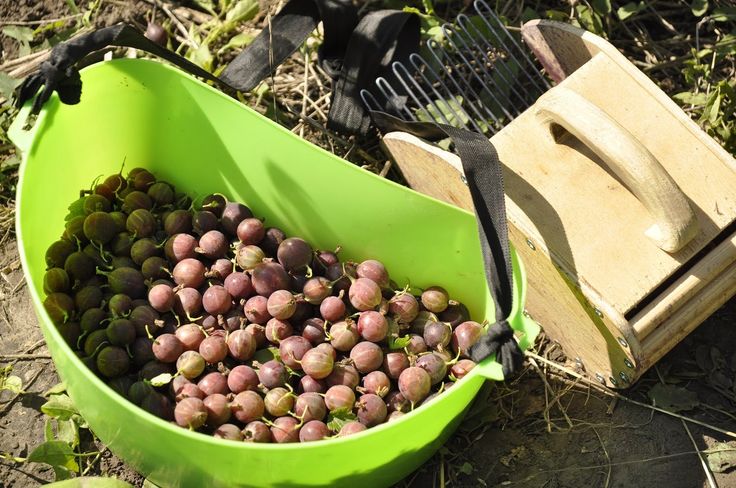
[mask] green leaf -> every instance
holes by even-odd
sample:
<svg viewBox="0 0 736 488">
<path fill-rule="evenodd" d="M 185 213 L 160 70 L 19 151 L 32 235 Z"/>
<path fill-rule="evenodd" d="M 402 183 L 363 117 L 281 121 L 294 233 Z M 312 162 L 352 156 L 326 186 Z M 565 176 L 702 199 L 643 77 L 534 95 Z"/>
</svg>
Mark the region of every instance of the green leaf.
<svg viewBox="0 0 736 488">
<path fill-rule="evenodd" d="M 342 407 L 334 410 L 329 413 L 328 418 L 327 427 L 334 432 L 338 432 L 348 422 L 356 420 L 357 416 L 353 413 L 351 409 L 347 407 Z"/>
<path fill-rule="evenodd" d="M 86 420 L 78 414 L 76 414 L 71 417 L 71 420 L 74 420 L 79 428 L 84 429 L 89 429 L 89 426 Z"/>
<path fill-rule="evenodd" d="M 648 395 L 655 406 L 669 411 L 676 412 L 690 410 L 694 408 L 700 404 L 696 393 L 681 387 L 672 386 L 672 385 L 657 384 L 649 390 Z"/>
<path fill-rule="evenodd" d="M 41 406 L 41 411 L 50 417 L 60 420 L 69 420 L 74 415 L 80 414 L 67 394 L 59 394 L 51 397 L 45 404 Z"/>
<path fill-rule="evenodd" d="M 577 14 L 577 18 L 583 28 L 599 35 L 603 34 L 602 18 L 593 10 L 584 5 L 576 5 L 575 10 Z"/>
<path fill-rule="evenodd" d="M 266 348 L 257 350 L 253 357 L 253 360 L 258 362 L 262 364 L 273 359 L 278 358 L 278 348 L 273 347 Z"/>
<path fill-rule="evenodd" d="M 79 477 L 67 480 L 44 485 L 44 487 L 55 488 L 133 488 L 133 485 L 119 479 L 106 477 Z M 143 487 L 147 486 L 144 481 Z"/>
<path fill-rule="evenodd" d="M 639 3 L 630 2 L 617 9 L 617 15 L 621 21 L 623 21 L 628 18 L 637 14 L 647 7 L 644 1 L 640 1 Z"/>
<path fill-rule="evenodd" d="M 426 14 L 418 9 L 414 7 L 404 7 L 402 12 L 410 13 L 414 14 L 419 17 L 420 21 L 420 30 L 423 34 L 429 29 L 433 27 L 438 26 L 442 24 L 442 20 L 438 17 L 432 14 Z"/>
<path fill-rule="evenodd" d="M 428 39 L 433 40 L 438 43 L 441 43 L 444 39 L 445 36 L 441 26 L 437 25 L 430 28 L 426 30 L 425 34 Z"/>
<path fill-rule="evenodd" d="M 34 36 L 34 32 L 33 29 L 27 27 L 14 25 L 9 25 L 2 28 L 2 33 L 6 36 L 10 37 L 19 41 L 22 43 L 27 43 L 33 40 Z"/>
<path fill-rule="evenodd" d="M 736 448 L 726 443 L 719 442 L 715 444 L 705 452 L 710 469 L 715 472 L 720 473 L 726 472 L 736 467 Z"/>
<path fill-rule="evenodd" d="M 163 386 L 170 383 L 174 377 L 171 373 L 161 373 L 150 380 L 150 384 L 155 387 Z"/>
<path fill-rule="evenodd" d="M 9 99 L 12 95 L 15 89 L 15 88 L 23 81 L 12 77 L 3 72 L 0 72 L 0 95 L 4 96 L 4 97 Z"/>
<path fill-rule="evenodd" d="M 5 377 L 0 377 L 0 391 L 7 390 L 19 394 L 26 393 L 22 388 L 22 381 L 20 377 L 13 375 Z"/>
<path fill-rule="evenodd" d="M 388 341 L 389 349 L 395 350 L 398 349 L 402 349 L 407 346 L 408 346 L 411 341 L 410 336 L 405 336 L 396 338 L 389 336 Z"/>
<path fill-rule="evenodd" d="M 686 104 L 698 106 L 705 105 L 707 98 L 706 94 L 704 93 L 681 92 L 674 95 L 671 97 L 682 104 Z"/>
<path fill-rule="evenodd" d="M 711 17 L 714 21 L 721 22 L 725 22 L 731 20 L 736 20 L 736 7 L 720 7 L 713 10 Z"/>
<path fill-rule="evenodd" d="M 85 214 L 84 207 L 84 203 L 87 196 L 83 196 L 69 205 L 68 209 L 68 213 L 66 217 L 65 216 L 65 221 L 69 221 L 78 216 L 84 216 Z"/>
<path fill-rule="evenodd" d="M 526 7 L 522 13 L 521 15 L 521 19 L 522 23 L 525 23 L 529 21 L 534 19 L 538 19 L 540 17 L 536 10 L 535 10 L 530 7 Z"/>
<path fill-rule="evenodd" d="M 20 165 L 21 161 L 17 154 L 13 154 L 0 164 L 0 171 L 2 172 L 6 171 L 10 169 L 16 168 Z"/>
<path fill-rule="evenodd" d="M 603 16 L 611 13 L 612 9 L 610 0 L 591 0 L 591 5 L 595 12 Z"/>
<path fill-rule="evenodd" d="M 45 420 L 44 431 L 44 440 L 46 441 L 50 441 L 54 439 L 54 434 L 53 430 L 52 419 L 47 417 Z"/>
<path fill-rule="evenodd" d="M 159 486 L 152 482 L 147 478 L 145 478 L 141 488 L 160 488 Z"/>
<path fill-rule="evenodd" d="M 548 10 L 544 13 L 548 19 L 557 21 L 564 22 L 569 20 L 569 15 L 565 12 L 557 10 Z"/>
<path fill-rule="evenodd" d="M 73 418 L 65 421 L 57 421 L 57 439 L 68 443 L 72 448 L 76 448 L 79 444 L 79 432 L 77 424 Z"/>
<path fill-rule="evenodd" d="M 71 471 L 65 467 L 53 465 L 52 467 L 55 474 L 55 481 L 59 481 L 66 480 L 70 479 L 72 476 Z"/>
<path fill-rule="evenodd" d="M 416 111 L 416 116 L 420 121 L 429 122 L 434 122 L 446 123 L 454 127 L 462 128 L 469 122 L 469 118 L 462 107 L 463 99 L 460 95 L 447 99 L 439 99 Z"/>
<path fill-rule="evenodd" d="M 79 467 L 75 460 L 75 455 L 70 445 L 64 441 L 56 440 L 44 442 L 35 448 L 28 457 L 28 461 L 48 464 L 52 466 L 60 466 L 74 472 L 79 472 Z"/>
<path fill-rule="evenodd" d="M 203 43 L 195 50 L 190 50 L 187 56 L 189 60 L 206 70 L 209 71 L 211 70 L 213 59 L 212 55 L 207 44 Z"/>
<path fill-rule="evenodd" d="M 452 144 L 452 139 L 448 137 L 439 141 L 435 142 L 435 146 L 436 145 L 442 149 L 447 150 L 445 151 L 450 151 L 450 147 Z"/>
<path fill-rule="evenodd" d="M 432 0 L 422 0 L 422 4 L 425 11 L 428 15 L 433 15 L 436 13 L 435 12 Z"/>
<path fill-rule="evenodd" d="M 710 110 L 708 120 L 712 126 L 714 125 L 719 116 L 721 101 L 720 91 L 716 96 L 713 102 L 710 106 Z"/>
<path fill-rule="evenodd" d="M 60 382 L 50 388 L 45 392 L 44 391 L 43 396 L 48 397 L 48 396 L 61 394 L 66 392 L 66 386 L 65 382 Z"/>
<path fill-rule="evenodd" d="M 692 0 L 690 7 L 693 14 L 697 17 L 704 15 L 707 11 L 709 6 L 709 0 Z"/>
<path fill-rule="evenodd" d="M 259 12 L 259 4 L 257 0 L 239 0 L 227 13 L 225 19 L 225 23 L 235 24 L 252 19 Z"/>
<path fill-rule="evenodd" d="M 247 33 L 243 32 L 232 37 L 223 47 L 218 50 L 218 55 L 231 49 L 239 49 L 248 45 L 253 41 L 254 37 Z"/>
<path fill-rule="evenodd" d="M 471 475 L 474 469 L 471 463 L 467 462 L 465 462 L 460 468 L 460 472 L 466 475 Z"/>
</svg>

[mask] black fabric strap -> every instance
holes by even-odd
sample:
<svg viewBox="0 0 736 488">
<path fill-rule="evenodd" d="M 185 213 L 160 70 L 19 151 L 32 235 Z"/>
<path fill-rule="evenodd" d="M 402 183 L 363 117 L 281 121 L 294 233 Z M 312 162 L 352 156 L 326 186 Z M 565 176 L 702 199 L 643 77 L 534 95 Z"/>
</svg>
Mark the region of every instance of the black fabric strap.
<svg viewBox="0 0 736 488">
<path fill-rule="evenodd" d="M 113 26 L 103 28 L 56 45 L 51 51 L 49 59 L 41 64 L 38 71 L 30 75 L 21 83 L 16 92 L 16 106 L 20 107 L 37 93 L 41 86 L 45 88 L 34 101 L 30 114 L 37 115 L 54 90 L 58 92 L 62 103 L 74 104 L 79 102 L 82 86 L 76 64 L 92 52 L 111 46 L 130 47 L 146 51 L 162 58 L 197 76 L 220 83 L 220 79 L 193 63 L 171 51 L 151 41 L 136 29 L 128 25 L 120 23 Z"/>
<path fill-rule="evenodd" d="M 407 60 L 411 53 L 418 51 L 420 37 L 419 20 L 416 15 L 394 10 L 381 10 L 370 13 L 363 17 L 350 38 L 342 70 L 335 86 L 328 119 L 328 128 L 340 132 L 366 134 L 370 125 L 370 117 L 360 98 L 360 91 L 372 85 L 379 76 L 392 79 L 391 64 L 395 61 Z"/>
<path fill-rule="evenodd" d="M 357 11 L 349 0 L 294 0 L 287 3 L 271 21 L 269 26 L 265 27 L 247 48 L 238 55 L 223 72 L 222 80 L 241 91 L 248 91 L 254 88 L 267 77 L 303 44 L 305 40 L 316 28 L 320 20 L 323 20 L 324 38 L 319 54 L 323 68 L 333 77 L 339 76 L 347 42 L 357 23 Z"/>
<path fill-rule="evenodd" d="M 489 327 L 488 332 L 470 350 L 471 359 L 478 362 L 494 354 L 502 365 L 504 377 L 508 377 L 519 369 L 523 360 L 523 354 L 514 338 L 513 331 L 507 321 L 511 313 L 513 304 L 513 291 L 512 270 L 504 195 L 502 168 L 495 149 L 488 139 L 481 134 L 442 124 L 423 122 L 407 122 L 383 112 L 371 111 L 371 115 L 377 127 L 384 131 L 400 130 L 431 140 L 436 140 L 450 137 L 461 160 L 466 181 L 474 204 L 487 280 L 495 305 L 496 322 Z"/>
<path fill-rule="evenodd" d="M 324 28 L 324 40 L 319 51 L 321 66 L 334 78 L 333 99 L 330 110 L 328 127 L 339 132 L 363 134 L 367 132 L 370 122 L 359 95 L 361 89 L 368 87 L 379 75 L 390 76 L 390 63 L 397 59 L 404 59 L 419 48 L 419 23 L 416 16 L 403 12 L 387 10 L 369 13 L 358 23 L 357 10 L 350 0 L 292 0 L 285 5 L 249 46 L 234 59 L 219 78 L 171 51 L 149 40 L 139 31 L 123 23 L 104 28 L 57 45 L 52 49 L 51 58 L 42 64 L 38 72 L 26 79 L 17 92 L 16 103 L 19 107 L 44 85 L 44 90 L 34 103 L 32 113 L 36 114 L 55 89 L 64 103 L 77 103 L 81 92 L 81 82 L 75 65 L 91 52 L 110 46 L 132 47 L 143 50 L 166 60 L 193 74 L 234 90 L 249 91 L 256 86 L 297 50 L 321 20 Z"/>
</svg>

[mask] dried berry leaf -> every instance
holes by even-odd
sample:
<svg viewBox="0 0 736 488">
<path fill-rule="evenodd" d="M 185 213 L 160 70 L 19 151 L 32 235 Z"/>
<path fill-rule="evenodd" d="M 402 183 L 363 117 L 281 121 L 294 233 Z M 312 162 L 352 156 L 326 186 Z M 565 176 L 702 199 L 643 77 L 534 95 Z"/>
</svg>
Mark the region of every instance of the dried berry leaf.
<svg viewBox="0 0 736 488">
<path fill-rule="evenodd" d="M 156 376 L 150 380 L 150 384 L 155 387 L 159 387 L 168 384 L 173 380 L 174 376 L 169 373 L 163 373 Z"/>
<path fill-rule="evenodd" d="M 701 404 L 698 399 L 696 393 L 681 387 L 672 386 L 672 385 L 657 384 L 649 390 L 648 394 L 654 405 L 660 408 L 674 412 L 690 410 Z"/>
<path fill-rule="evenodd" d="M 736 467 L 736 448 L 726 443 L 718 443 L 706 451 L 707 462 L 710 468 L 713 472 L 722 473 L 726 472 Z"/>
</svg>

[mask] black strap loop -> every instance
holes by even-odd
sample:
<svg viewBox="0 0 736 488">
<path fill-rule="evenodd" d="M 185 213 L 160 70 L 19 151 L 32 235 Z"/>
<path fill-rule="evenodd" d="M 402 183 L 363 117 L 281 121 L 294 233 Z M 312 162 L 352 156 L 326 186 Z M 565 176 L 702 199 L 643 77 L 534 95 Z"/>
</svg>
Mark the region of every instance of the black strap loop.
<svg viewBox="0 0 736 488">
<path fill-rule="evenodd" d="M 376 125 L 383 131 L 399 130 L 432 140 L 450 137 L 461 160 L 465 177 L 474 204 L 487 280 L 495 305 L 496 322 L 490 326 L 488 332 L 469 351 L 472 359 L 478 362 L 494 354 L 503 367 L 503 375 L 507 378 L 518 370 L 523 361 L 523 355 L 514 337 L 512 329 L 507 321 L 512 311 L 513 303 L 513 279 L 505 204 L 502 168 L 496 150 L 484 135 L 446 125 L 427 122 L 406 122 L 384 112 L 370 111 Z"/>
<path fill-rule="evenodd" d="M 349 38 L 357 23 L 357 11 L 349 0 L 295 0 L 287 3 L 271 21 L 269 26 L 263 29 L 250 45 L 237 56 L 224 71 L 222 77 L 223 81 L 241 91 L 249 91 L 256 87 L 261 81 L 269 76 L 292 54 L 302 45 L 305 40 L 316 28 L 319 22 L 323 20 L 324 40 L 319 51 L 320 61 L 324 69 L 333 77 L 339 75 Z"/>
<path fill-rule="evenodd" d="M 49 59 L 41 64 L 38 71 L 28 76 L 19 86 L 16 92 L 16 106 L 20 107 L 37 93 L 43 85 L 43 90 L 34 101 L 30 114 L 37 115 L 54 90 L 58 92 L 62 103 L 74 104 L 79 102 L 82 86 L 76 64 L 92 52 L 111 46 L 131 47 L 145 51 L 167 60 L 188 72 L 214 82 L 224 84 L 221 80 L 197 65 L 169 50 L 151 41 L 136 29 L 128 25 L 120 23 L 112 26 L 103 28 L 56 45 L 51 51 Z"/>
<path fill-rule="evenodd" d="M 416 15 L 394 10 L 381 10 L 370 13 L 363 17 L 350 38 L 342 70 L 334 89 L 328 120 L 328 128 L 340 132 L 366 134 L 370 125 L 370 117 L 360 98 L 360 91 L 372 85 L 378 76 L 391 77 L 391 64 L 395 61 L 408 59 L 410 54 L 417 51 L 419 47 L 419 20 Z"/>
</svg>

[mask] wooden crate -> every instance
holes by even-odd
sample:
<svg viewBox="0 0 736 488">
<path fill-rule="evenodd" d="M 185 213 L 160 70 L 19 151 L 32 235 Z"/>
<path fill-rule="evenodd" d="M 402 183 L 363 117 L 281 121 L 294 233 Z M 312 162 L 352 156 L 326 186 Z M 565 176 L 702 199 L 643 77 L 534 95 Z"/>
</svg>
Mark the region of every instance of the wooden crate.
<svg viewBox="0 0 736 488">
<path fill-rule="evenodd" d="M 523 27 L 524 38 L 558 84 L 491 139 L 499 154 L 504 171 L 510 238 L 526 266 L 529 284 L 527 311 L 564 350 L 583 372 L 609 386 L 626 388 L 736 292 L 736 161 L 618 51 L 601 38 L 566 24 L 535 20 Z M 405 133 L 389 133 L 383 142 L 412 188 L 472 211 L 472 202 L 461 177 L 458 157 Z"/>
</svg>

